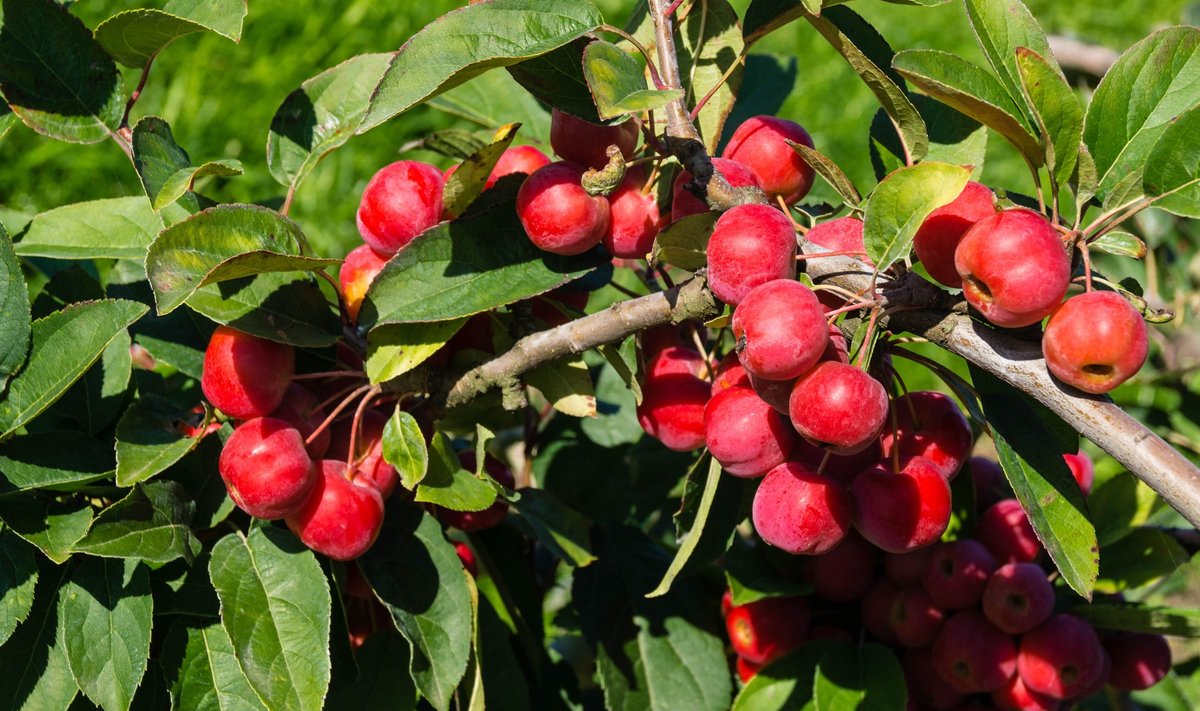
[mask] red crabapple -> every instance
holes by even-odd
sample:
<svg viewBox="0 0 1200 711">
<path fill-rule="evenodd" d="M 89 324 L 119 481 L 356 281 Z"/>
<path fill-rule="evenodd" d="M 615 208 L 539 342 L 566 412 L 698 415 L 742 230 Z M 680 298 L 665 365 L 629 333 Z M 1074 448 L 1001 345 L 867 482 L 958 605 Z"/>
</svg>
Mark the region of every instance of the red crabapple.
<svg viewBox="0 0 1200 711">
<path fill-rule="evenodd" d="M 206 399 L 224 414 L 237 419 L 249 419 L 267 415 L 276 409 L 282 401 L 294 373 L 295 354 L 292 346 L 278 343 L 244 333 L 227 326 L 218 326 L 212 335 L 205 352 L 201 386 Z"/>
<path fill-rule="evenodd" d="M 759 377 L 747 372 L 746 376 L 750 386 L 761 399 L 782 415 L 788 416 L 791 392 L 794 386 L 794 380 L 772 380 Z M 814 467 L 820 463 L 819 457 Z M 807 444 L 806 440 L 800 441 Z"/>
<path fill-rule="evenodd" d="M 663 443 L 666 447 L 675 451 L 690 451 L 704 445 L 705 440 L 704 423 L 704 410 L 710 396 L 710 384 L 691 374 L 670 374 L 645 378 L 642 384 L 643 400 L 637 407 L 638 420 L 645 431 Z"/>
<path fill-rule="evenodd" d="M 972 539 L 963 539 L 952 542 L 940 543 L 923 579 L 924 588 L 939 606 L 948 610 L 957 610 L 979 605 L 990 577 L 997 567 L 995 559 L 983 545 Z"/>
<path fill-rule="evenodd" d="M 360 429 L 355 439 L 355 451 L 353 457 L 356 483 L 371 483 L 380 493 L 385 501 L 390 497 L 399 482 L 399 475 L 396 469 L 383 458 L 382 447 L 383 432 L 388 418 L 383 413 L 373 410 L 365 410 L 360 421 Z M 345 418 L 335 423 L 331 428 L 331 438 L 328 452 L 329 458 L 345 461 L 350 457 L 350 437 L 354 418 Z"/>
<path fill-rule="evenodd" d="M 1003 687 L 992 692 L 992 699 L 998 708 L 1004 711 L 1057 711 L 1061 704 L 1059 700 L 1050 697 L 1033 691 L 1027 687 L 1019 674 L 1012 677 Z"/>
<path fill-rule="evenodd" d="M 915 586 L 901 589 L 894 598 L 889 619 L 895 637 L 901 646 L 908 648 L 921 648 L 930 646 L 937 637 L 944 622 L 945 614 L 922 588 Z"/>
<path fill-rule="evenodd" d="M 1044 549 L 1020 503 L 1015 499 L 1006 499 L 998 502 L 988 509 L 980 516 L 976 526 L 976 539 L 985 545 L 999 563 L 1020 562 L 1033 562 Z"/>
<path fill-rule="evenodd" d="M 289 385 L 279 406 L 269 416 L 273 418 L 283 420 L 296 429 L 305 440 L 323 423 L 326 414 L 315 395 L 310 390 L 299 384 L 294 382 Z M 330 441 L 330 430 L 326 428 L 305 446 L 309 454 L 314 460 L 320 459 L 328 449 Z"/>
<path fill-rule="evenodd" d="M 576 255 L 587 251 L 599 244 L 610 224 L 610 206 L 606 197 L 589 195 L 580 184 L 585 168 L 577 163 L 555 162 L 538 169 L 524 181 L 517 195 L 517 213 L 527 234 L 535 246 L 545 251 L 562 255 Z"/>
<path fill-rule="evenodd" d="M 336 460 L 321 460 L 317 482 L 308 498 L 301 508 L 285 517 L 287 525 L 307 547 L 332 559 L 346 561 L 358 558 L 373 545 L 382 527 L 384 514 L 384 503 L 377 489 L 367 483 L 352 482 L 347 476 L 346 463 Z"/>
<path fill-rule="evenodd" d="M 1095 629 L 1087 622 L 1071 615 L 1058 614 L 1022 637 L 1018 662 L 1018 670 L 1026 686 L 1033 691 L 1059 700 L 1072 698 L 1090 686 L 1103 671 L 1105 653 Z"/>
<path fill-rule="evenodd" d="M 988 581 L 982 601 L 983 613 L 998 627 L 1009 634 L 1021 634 L 1033 629 L 1049 619 L 1054 609 L 1054 591 L 1044 571 L 1034 563 L 1009 563 L 998 568 Z"/>
<path fill-rule="evenodd" d="M 706 444 L 711 454 L 729 474 L 744 478 L 758 477 L 784 462 L 794 446 L 796 435 L 787 420 L 748 388 L 734 387 L 722 391 L 708 401 L 704 411 Z"/>
<path fill-rule="evenodd" d="M 843 486 L 835 481 L 822 476 L 795 462 L 787 462 L 774 468 L 764 477 L 755 494 L 752 506 L 752 518 L 755 529 L 763 540 L 771 545 L 793 554 L 818 555 L 829 552 L 844 538 L 851 524 L 852 514 L 851 500 Z"/>
<path fill-rule="evenodd" d="M 1013 675 L 1017 667 L 1017 650 L 1012 638 L 994 626 L 977 609 L 959 611 L 947 620 L 932 649 L 933 664 L 939 675 L 960 693 L 990 692 L 1003 687 Z"/>
<path fill-rule="evenodd" d="M 790 141 L 813 147 L 812 139 L 804 128 L 797 123 L 771 116 L 761 115 L 746 120 L 735 130 L 723 152 L 723 157 L 737 161 L 749 167 L 757 177 L 762 188 L 772 200 L 780 198 L 789 205 L 796 203 L 808 193 L 813 183 L 815 172 L 786 141 Z"/>
<path fill-rule="evenodd" d="M 608 125 L 598 125 L 553 108 L 551 118 L 551 128 L 550 141 L 553 151 L 562 159 L 598 169 L 602 168 L 608 163 L 607 150 L 609 146 L 616 145 L 626 159 L 633 157 L 639 135 L 639 129 L 636 121 L 632 118 L 618 124 Z"/>
<path fill-rule="evenodd" d="M 706 202 L 687 190 L 685 186 L 693 181 L 693 175 L 685 170 L 681 170 L 673 182 L 672 197 L 671 220 L 673 222 L 692 215 L 709 212 L 709 207 Z M 737 162 L 722 158 L 712 158 L 714 169 L 722 175 L 732 188 L 758 186 L 758 181 L 750 169 Z"/>
<path fill-rule="evenodd" d="M 759 672 L 763 665 L 752 662 L 739 655 L 736 659 L 736 670 L 741 683 L 746 684 Z"/>
<path fill-rule="evenodd" d="M 937 546 L 928 546 L 902 553 L 886 553 L 883 557 L 885 572 L 889 578 L 899 585 L 906 586 L 921 584 L 937 550 Z"/>
<path fill-rule="evenodd" d="M 869 591 L 875 579 L 875 567 L 878 551 L 851 529 L 839 544 L 824 554 L 815 557 L 812 561 L 811 573 L 816 594 L 829 600 L 840 602 L 846 602 L 860 599 Z"/>
<path fill-rule="evenodd" d="M 681 345 L 673 345 L 662 349 L 647 358 L 645 378 L 650 379 L 659 378 L 670 375 L 688 375 L 701 378 L 707 375 L 708 369 L 702 354 L 693 347 Z"/>
<path fill-rule="evenodd" d="M 1070 298 L 1051 314 L 1042 339 L 1042 349 L 1048 369 L 1055 378 L 1085 392 L 1099 394 L 1108 392 L 1126 381 L 1138 372 L 1146 359 L 1148 348 L 1147 328 L 1141 315 L 1122 295 L 1109 291 L 1093 291 Z"/>
<path fill-rule="evenodd" d="M 739 358 L 748 372 L 757 377 L 778 381 L 795 379 L 808 371 L 821 359 L 829 343 L 829 329 L 824 310 L 812 290 L 799 282 L 789 279 L 778 279 L 756 287 L 746 294 L 733 313 L 731 327 L 739 348 Z"/>
<path fill-rule="evenodd" d="M 795 231 L 790 219 L 778 210 L 766 205 L 749 204 L 737 206 L 725 212 L 716 222 L 707 247 L 708 281 L 713 294 L 725 303 L 735 306 L 755 287 L 779 279 L 794 279 L 796 272 L 795 256 L 796 252 Z"/>
<path fill-rule="evenodd" d="M 809 624 L 809 613 L 808 606 L 803 597 L 771 597 L 732 607 L 726 617 L 726 626 L 732 647 L 737 654 L 750 662 L 761 665 L 769 663 L 798 647 L 806 636 Z"/>
<path fill-rule="evenodd" d="M 797 379 L 789 399 L 789 415 L 796 430 L 808 440 L 841 454 L 853 453 L 869 446 L 878 436 L 885 423 L 888 412 L 887 393 L 879 382 L 861 369 L 838 362 L 825 361 L 820 363 Z"/>
<path fill-rule="evenodd" d="M 917 457 L 910 460 L 899 473 L 894 473 L 887 464 L 878 465 L 865 471 L 856 478 L 850 488 L 855 510 L 855 527 L 866 539 L 885 551 L 899 553 L 928 545 L 938 540 L 949 523 L 951 504 L 949 484 L 933 465 L 923 458 Z"/>
<path fill-rule="evenodd" d="M 724 390 L 735 387 L 752 387 L 749 377 L 741 363 L 736 352 L 731 351 L 719 361 L 714 372 L 710 393 L 714 396 Z"/>
<path fill-rule="evenodd" d="M 969 456 L 973 443 L 972 431 L 965 417 L 951 398 L 943 393 L 932 391 L 913 391 L 895 399 L 891 404 L 895 417 L 895 428 L 885 424 L 881 437 L 884 458 L 892 457 L 894 447 L 899 449 L 899 456 L 902 460 L 914 456 L 923 456 L 937 467 L 948 480 L 952 480 Z"/>
<path fill-rule="evenodd" d="M 962 280 L 955 267 L 955 252 L 964 234 L 978 221 L 996 213 L 995 196 L 989 188 L 971 180 L 954 200 L 931 213 L 921 225 L 914 236 L 913 247 L 917 257 L 933 279 L 951 288 L 962 288 Z"/>
<path fill-rule="evenodd" d="M 864 252 L 863 222 L 857 218 L 851 217 L 842 217 L 817 224 L 808 231 L 804 236 L 807 241 L 835 252 Z M 865 263 L 871 264 L 870 260 Z"/>
<path fill-rule="evenodd" d="M 1171 668 L 1172 664 L 1170 647 L 1162 636 L 1144 633 L 1119 633 L 1106 638 L 1103 643 L 1111 661 L 1111 671 L 1108 680 L 1115 688 L 1126 690 L 1141 690 L 1149 688 L 1164 678 Z"/>
<path fill-rule="evenodd" d="M 510 147 L 503 152 L 486 180 L 485 189 L 493 187 L 498 180 L 506 176 L 514 174 L 522 174 L 529 175 L 552 161 L 541 151 L 533 146 L 520 145 Z"/>
<path fill-rule="evenodd" d="M 955 254 L 956 268 L 963 281 L 963 292 L 968 302 L 993 324 L 1011 328 L 1029 326 L 1049 316 L 1063 299 L 1070 281 L 1070 261 L 1059 234 L 1041 214 L 1021 208 L 1003 211 L 979 221 L 964 234 Z"/>
<path fill-rule="evenodd" d="M 304 441 L 299 432 L 286 421 L 263 416 L 240 424 L 225 443 L 218 460 L 218 470 L 228 490 L 231 499 L 244 511 L 257 518 L 268 519 L 283 518 L 303 505 L 314 488 L 317 475 L 313 462 L 305 449 Z"/>
<path fill-rule="evenodd" d="M 1085 496 L 1089 495 L 1092 489 L 1094 481 L 1094 464 L 1089 455 L 1081 449 L 1075 454 L 1063 454 L 1064 459 L 1071 473 Z"/>
<path fill-rule="evenodd" d="M 373 176 L 365 188 L 356 216 L 359 232 L 364 242 L 381 255 L 391 256 L 411 242 L 416 236 L 438 224 L 442 217 L 444 179 L 442 171 L 431 165 L 417 161 L 401 160 L 384 167 Z"/>
<path fill-rule="evenodd" d="M 967 467 L 974 481 L 976 508 L 981 511 L 990 507 L 1000 500 L 1011 497 L 1012 493 L 1002 469 L 998 462 L 984 457 L 975 456 L 969 459 Z"/>
<path fill-rule="evenodd" d="M 931 651 L 927 649 L 909 649 L 904 652 L 901 662 L 905 674 L 910 698 L 923 706 L 936 711 L 948 711 L 954 708 L 964 699 L 964 695 L 956 690 L 937 673 L 932 662 Z"/>
<path fill-rule="evenodd" d="M 478 567 L 475 555 L 470 546 L 463 542 L 454 540 L 453 544 L 457 555 L 464 568 L 473 578 L 478 576 Z"/>
<path fill-rule="evenodd" d="M 368 245 L 364 244 L 352 250 L 347 254 L 339 271 L 339 281 L 343 295 L 347 314 L 352 322 L 356 322 L 358 314 L 366 294 L 372 282 L 387 263 L 387 259 L 379 255 Z"/>
<path fill-rule="evenodd" d="M 644 259 L 652 250 L 655 237 L 664 225 L 654 192 L 642 192 L 646 181 L 646 171 L 638 165 L 627 171 L 623 180 L 616 190 L 608 196 L 610 207 L 610 222 L 602 240 L 605 247 L 612 256 L 627 259 Z"/>
</svg>

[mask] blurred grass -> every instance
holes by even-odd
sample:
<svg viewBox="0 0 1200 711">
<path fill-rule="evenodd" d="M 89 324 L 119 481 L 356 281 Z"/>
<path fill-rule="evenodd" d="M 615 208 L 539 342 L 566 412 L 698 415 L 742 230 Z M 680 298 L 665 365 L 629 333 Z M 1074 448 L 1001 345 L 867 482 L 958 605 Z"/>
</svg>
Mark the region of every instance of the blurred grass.
<svg viewBox="0 0 1200 711">
<path fill-rule="evenodd" d="M 271 118 L 281 101 L 305 79 L 356 54 L 394 50 L 421 27 L 463 1 L 429 0 L 417 3 L 383 3 L 361 0 L 332 3 L 313 0 L 251 0 L 241 45 L 213 36 L 186 36 L 160 55 L 133 118 L 154 114 L 168 119 L 178 140 L 195 161 L 233 157 L 245 163 L 247 175 L 202 184 L 202 191 L 218 200 L 263 202 L 282 198 L 282 188 L 270 178 L 265 162 L 265 141 Z M 839 162 L 862 189 L 874 183 L 866 149 L 867 130 L 878 104 L 845 63 L 807 24 L 798 21 L 767 38 L 755 50 L 798 57 L 796 90 L 778 113 L 801 122 L 810 130 L 818 147 Z M 17 125 L 0 144 L 0 207 L 31 213 L 72 202 L 141 193 L 141 187 L 125 156 L 112 142 L 83 147 L 53 142 Z M 422 107 L 356 139 L 327 158 L 300 188 L 292 214 L 304 227 L 316 249 L 323 254 L 341 255 L 358 241 L 353 217 L 361 188 L 378 167 L 399 157 L 398 147 L 433 130 L 460 124 L 456 118 Z M 1030 6 L 1049 32 L 1061 33 L 1123 49 L 1159 26 L 1180 22 L 1187 0 L 1120 0 L 1108 3 L 1070 3 L 1030 0 Z M 958 2 L 931 9 L 895 5 L 875 0 L 858 0 L 852 6 L 874 23 L 896 49 L 926 47 L 958 53 L 983 63 Z M 1028 178 L 1005 144 L 992 136 L 984 179 L 992 185 L 1027 192 Z M 80 0 L 71 8 L 90 28 L 117 11 L 153 4 L 126 0 Z M 602 0 L 596 3 L 614 25 L 622 23 L 634 3 L 624 0 Z M 126 87 L 135 86 L 138 72 L 126 71 Z M 750 0 L 733 0 L 740 14 Z"/>
</svg>

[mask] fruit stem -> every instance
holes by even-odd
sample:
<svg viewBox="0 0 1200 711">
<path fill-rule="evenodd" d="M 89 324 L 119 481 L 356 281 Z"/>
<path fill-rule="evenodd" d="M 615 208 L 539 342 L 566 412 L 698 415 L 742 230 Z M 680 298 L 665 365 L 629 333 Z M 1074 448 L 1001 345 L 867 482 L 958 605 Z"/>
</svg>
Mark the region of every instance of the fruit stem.
<svg viewBox="0 0 1200 711">
<path fill-rule="evenodd" d="M 702 355 L 709 382 L 715 381 L 715 374 L 713 370 L 711 356 L 708 350 L 704 347 L 703 342 L 700 336 L 699 330 L 694 322 L 690 322 L 689 325 L 694 344 L 696 348 Z"/>
<path fill-rule="evenodd" d="M 866 355 L 872 349 L 869 347 L 870 341 L 873 337 L 880 309 L 877 306 L 871 310 L 871 314 L 866 328 L 866 332 L 856 359 L 856 367 L 866 370 Z"/>
<path fill-rule="evenodd" d="M 1093 289 L 1092 269 L 1089 248 L 1086 240 L 1081 235 L 1076 244 L 1080 251 L 1083 263 L 1085 280 L 1085 293 L 1091 293 Z"/>
<path fill-rule="evenodd" d="M 816 473 L 823 475 L 824 469 L 832 455 L 832 452 L 829 450 L 824 450 L 821 462 L 818 466 Z"/>
<path fill-rule="evenodd" d="M 867 255 L 862 251 L 849 250 L 847 251 L 832 251 L 807 254 L 799 254 L 794 258 L 799 261 L 819 258 L 824 257 L 841 257 L 845 256 L 856 257 L 862 257 Z"/>
<path fill-rule="evenodd" d="M 838 315 L 850 312 L 878 306 L 878 303 L 874 301 L 859 301 L 831 311 L 826 311 L 827 320 L 831 323 L 835 320 Z"/>
<path fill-rule="evenodd" d="M 293 380 L 297 381 L 327 378 L 356 377 L 364 377 L 363 371 L 341 370 L 338 371 L 329 371 L 310 373 L 306 373 L 293 376 Z"/>
<path fill-rule="evenodd" d="M 375 397 L 381 393 L 381 388 L 377 385 L 371 387 L 362 397 L 355 412 L 351 428 L 346 465 L 346 475 L 349 480 L 353 480 L 355 471 L 354 466 L 356 459 L 355 455 L 358 436 L 364 411 Z"/>
<path fill-rule="evenodd" d="M 645 46 L 633 36 L 622 29 L 612 25 L 604 24 L 597 29 L 615 34 L 632 44 L 643 56 L 647 64 L 647 66 L 656 89 L 662 90 L 670 88 L 662 81 L 651 54 Z"/>
<path fill-rule="evenodd" d="M 893 436 L 892 443 L 892 461 L 893 473 L 899 474 L 901 470 L 900 465 L 900 455 L 898 417 L 894 407 L 889 407 L 889 412 Z"/>
<path fill-rule="evenodd" d="M 306 445 L 312 443 L 336 418 L 354 399 L 358 395 L 371 389 L 376 386 L 367 385 L 363 385 L 354 390 L 333 410 L 329 414 L 325 419 L 305 440 Z"/>
<path fill-rule="evenodd" d="M 781 194 L 775 198 L 780 208 L 792 223 L 794 230 L 804 236 L 808 231 L 808 227 L 804 226 L 793 217 L 789 207 Z"/>
</svg>

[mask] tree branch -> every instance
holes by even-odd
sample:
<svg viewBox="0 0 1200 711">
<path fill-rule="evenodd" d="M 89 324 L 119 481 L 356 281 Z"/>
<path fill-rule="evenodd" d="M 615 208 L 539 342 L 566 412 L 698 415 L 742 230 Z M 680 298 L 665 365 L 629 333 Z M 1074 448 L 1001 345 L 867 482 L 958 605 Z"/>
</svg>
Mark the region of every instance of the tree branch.
<svg viewBox="0 0 1200 711">
<path fill-rule="evenodd" d="M 1048 39 L 1051 50 L 1062 68 L 1096 77 L 1102 77 L 1118 59 L 1119 53 L 1107 47 L 1089 44 L 1073 39 L 1061 36 L 1050 36 Z"/>
</svg>

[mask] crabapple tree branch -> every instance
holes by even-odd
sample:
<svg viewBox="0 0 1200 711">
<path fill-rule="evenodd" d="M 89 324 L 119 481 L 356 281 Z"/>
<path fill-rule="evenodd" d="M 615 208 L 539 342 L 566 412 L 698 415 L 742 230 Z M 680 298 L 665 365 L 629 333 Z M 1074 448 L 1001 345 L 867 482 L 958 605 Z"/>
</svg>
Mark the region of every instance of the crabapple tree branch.
<svg viewBox="0 0 1200 711">
<path fill-rule="evenodd" d="M 1059 64 L 1065 69 L 1070 70 L 1097 77 L 1102 77 L 1117 60 L 1119 53 L 1109 48 L 1082 42 L 1071 38 L 1060 36 L 1049 36 L 1048 40 L 1052 52 Z"/>
</svg>

